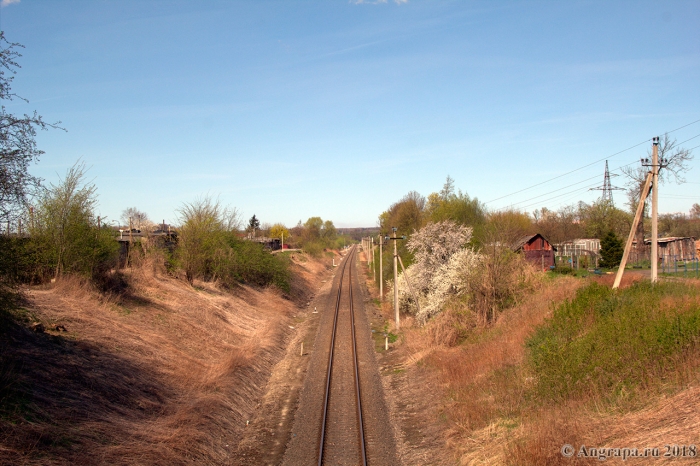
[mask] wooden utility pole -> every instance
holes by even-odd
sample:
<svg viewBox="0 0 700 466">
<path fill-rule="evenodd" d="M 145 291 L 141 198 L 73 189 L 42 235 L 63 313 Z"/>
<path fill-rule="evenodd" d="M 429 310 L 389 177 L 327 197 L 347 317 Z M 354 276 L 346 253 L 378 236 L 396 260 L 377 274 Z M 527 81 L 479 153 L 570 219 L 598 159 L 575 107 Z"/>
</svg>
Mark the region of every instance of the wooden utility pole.
<svg viewBox="0 0 700 466">
<path fill-rule="evenodd" d="M 379 258 L 379 270 L 380 278 L 379 282 L 380 296 L 380 301 L 383 301 L 383 257 L 382 259 L 383 249 L 382 251 L 383 240 L 380 232 L 379 239 L 379 247 L 380 251 Z"/>
<path fill-rule="evenodd" d="M 400 326 L 399 306 L 398 297 L 398 280 L 397 265 L 398 259 L 396 238 L 394 238 L 394 255 L 393 262 L 394 284 L 394 300 L 395 316 L 396 330 L 399 330 Z M 396 228 L 393 228 L 394 234 L 396 234 Z"/>
<path fill-rule="evenodd" d="M 640 198 L 636 213 L 627 240 L 620 265 L 618 269 L 614 283 L 612 288 L 615 289 L 619 287 L 634 239 L 637 225 L 641 218 L 644 210 L 644 206 L 652 180 L 652 172 L 649 172 L 640 194 Z"/>
<path fill-rule="evenodd" d="M 400 326 L 399 304 L 398 295 L 398 261 L 397 244 L 397 240 L 403 240 L 407 237 L 404 236 L 400 237 L 396 236 L 397 227 L 392 227 L 392 230 L 395 236 L 384 238 L 388 240 L 390 239 L 394 241 L 394 254 L 393 261 L 394 283 L 394 302 L 395 318 L 396 330 L 399 330 Z"/>
<path fill-rule="evenodd" d="M 371 267 L 371 263 L 372 259 L 370 253 L 370 244 L 369 237 L 368 237 L 366 238 L 365 239 L 366 243 L 367 257 L 368 268 Z"/>
<path fill-rule="evenodd" d="M 376 265 L 374 259 L 374 240 L 372 236 L 370 239 L 371 246 L 372 266 L 373 276 L 373 280 L 376 281 Z"/>
<path fill-rule="evenodd" d="M 651 282 L 654 283 L 658 280 L 658 179 L 659 169 L 658 148 L 659 138 L 656 136 L 653 140 L 652 157 L 652 172 L 653 176 L 652 181 L 652 209 L 651 242 Z"/>
</svg>

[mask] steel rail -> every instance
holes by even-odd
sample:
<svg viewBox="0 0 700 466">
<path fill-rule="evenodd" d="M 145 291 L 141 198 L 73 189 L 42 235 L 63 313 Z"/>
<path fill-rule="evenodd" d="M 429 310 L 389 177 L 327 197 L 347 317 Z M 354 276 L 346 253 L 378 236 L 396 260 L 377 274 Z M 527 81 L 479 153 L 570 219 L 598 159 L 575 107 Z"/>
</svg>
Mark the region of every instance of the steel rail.
<svg viewBox="0 0 700 466">
<path fill-rule="evenodd" d="M 335 308 L 327 371 L 326 378 L 326 384 L 320 441 L 319 445 L 318 466 L 322 466 L 327 422 L 333 364 L 333 359 L 338 318 L 341 300 L 344 276 L 348 263 L 353 261 L 356 251 L 354 246 L 344 261 L 339 280 Z M 363 466 L 367 466 L 367 461 L 361 403 L 360 399 L 359 372 L 359 368 L 357 356 L 354 319 L 354 309 L 352 293 L 352 268 L 348 274 L 349 288 L 352 344 L 353 352 L 353 360 L 355 380 L 355 389 L 357 402 L 361 453 Z"/>
<path fill-rule="evenodd" d="M 367 466 L 367 458 L 364 434 L 364 426 L 362 412 L 361 398 L 359 376 L 359 366 L 358 362 L 355 329 L 353 292 L 352 285 L 352 263 L 349 275 L 349 288 L 350 308 L 352 339 L 353 357 L 357 406 L 358 412 L 358 417 L 360 440 L 362 462 L 363 466 Z"/>
</svg>

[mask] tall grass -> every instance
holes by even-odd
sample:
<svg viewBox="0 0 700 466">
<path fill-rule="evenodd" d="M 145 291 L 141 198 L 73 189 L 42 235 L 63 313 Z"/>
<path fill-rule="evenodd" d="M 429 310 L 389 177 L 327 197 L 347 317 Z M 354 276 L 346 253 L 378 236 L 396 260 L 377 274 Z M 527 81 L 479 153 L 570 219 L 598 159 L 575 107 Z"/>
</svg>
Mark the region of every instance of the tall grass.
<svg viewBox="0 0 700 466">
<path fill-rule="evenodd" d="M 617 292 L 605 286 L 594 283 L 578 291 L 575 298 L 558 307 L 551 318 L 527 341 L 529 363 L 536 378 L 538 395 L 550 399 L 560 399 L 592 396 L 612 400 L 621 396 L 626 397 L 638 387 L 647 387 L 672 374 L 687 352 L 696 349 L 700 336 L 700 301 L 696 286 L 678 282 L 664 282 L 652 286 L 649 282 L 639 282 L 626 289 Z"/>
<path fill-rule="evenodd" d="M 700 363 L 700 287 L 690 282 L 633 283 L 623 290 L 613 291 L 604 276 L 591 283 L 566 276 L 550 275 L 535 291 L 526 293 L 515 307 L 507 310 L 493 326 L 481 327 L 468 315 L 462 301 L 452 300 L 443 314 L 421 329 L 412 329 L 405 338 L 410 360 L 420 360 L 444 390 L 440 408 L 440 417 L 446 420 L 446 441 L 462 464 L 511 464 L 515 465 L 582 464 L 577 458 L 563 458 L 559 450 L 563 444 L 603 444 L 610 439 L 610 420 L 646 405 L 655 394 L 673 392 L 698 380 Z"/>
</svg>

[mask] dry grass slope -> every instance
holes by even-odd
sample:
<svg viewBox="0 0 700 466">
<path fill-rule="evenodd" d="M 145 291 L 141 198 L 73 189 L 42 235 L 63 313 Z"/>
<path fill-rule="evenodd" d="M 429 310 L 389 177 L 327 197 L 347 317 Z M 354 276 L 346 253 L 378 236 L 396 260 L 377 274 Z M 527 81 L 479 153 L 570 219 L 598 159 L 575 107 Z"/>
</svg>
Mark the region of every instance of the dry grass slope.
<svg viewBox="0 0 700 466">
<path fill-rule="evenodd" d="M 292 317 L 329 272 L 325 264 L 297 254 L 293 264 L 292 302 L 275 289 L 240 288 L 226 293 L 212 284 L 196 282 L 194 287 L 159 273 L 149 264 L 128 272 L 129 294 L 107 299 L 77 279 L 65 279 L 49 289 L 31 289 L 23 314 L 30 320 L 40 321 L 48 330 L 62 324 L 68 332 L 50 330 L 45 333 L 34 333 L 21 326 L 12 326 L 2 348 L 9 372 L 3 380 L 12 380 L 4 416 L 0 420 L 0 464 L 151 464 L 155 465 L 216 464 L 235 464 L 232 454 L 262 394 L 273 365 L 282 356 Z"/>
</svg>

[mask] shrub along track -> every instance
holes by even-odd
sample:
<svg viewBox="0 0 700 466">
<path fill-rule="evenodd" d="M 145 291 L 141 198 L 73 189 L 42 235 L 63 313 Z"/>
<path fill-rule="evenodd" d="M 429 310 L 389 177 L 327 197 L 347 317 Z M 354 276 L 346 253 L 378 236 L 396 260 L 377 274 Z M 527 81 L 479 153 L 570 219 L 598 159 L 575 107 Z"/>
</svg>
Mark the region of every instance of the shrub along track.
<svg viewBox="0 0 700 466">
<path fill-rule="evenodd" d="M 342 261 L 322 314 L 314 351 L 296 415 L 290 443 L 286 452 L 283 464 L 288 465 L 331 464 L 336 465 L 379 464 L 399 464 L 396 456 L 393 429 L 390 424 L 376 362 L 370 330 L 364 308 L 356 297 L 361 296 L 360 282 L 356 279 L 355 248 Z"/>
</svg>

